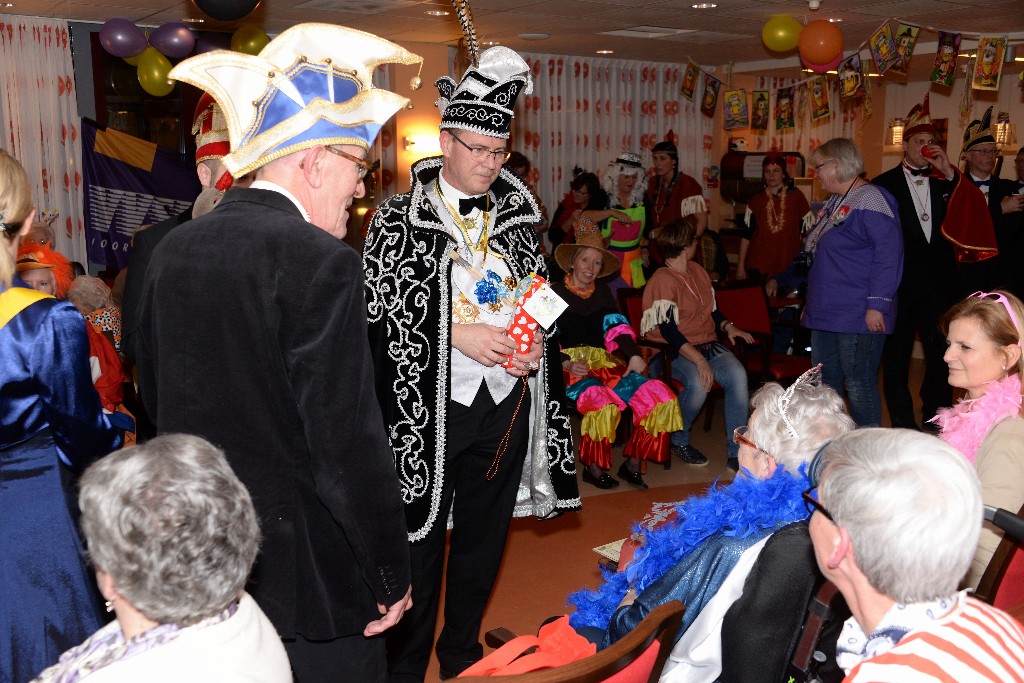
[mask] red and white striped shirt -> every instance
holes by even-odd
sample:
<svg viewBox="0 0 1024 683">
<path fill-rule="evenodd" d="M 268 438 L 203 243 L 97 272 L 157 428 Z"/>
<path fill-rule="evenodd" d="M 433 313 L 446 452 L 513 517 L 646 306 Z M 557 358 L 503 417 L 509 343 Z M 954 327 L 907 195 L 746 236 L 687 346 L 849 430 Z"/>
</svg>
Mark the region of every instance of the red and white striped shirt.
<svg viewBox="0 0 1024 683">
<path fill-rule="evenodd" d="M 1024 682 L 1024 630 L 1010 615 L 961 593 L 959 604 L 947 615 L 931 623 L 928 627 L 908 633 L 890 650 L 855 666 L 844 679 L 844 683 L 965 683 L 984 682 L 1001 683 Z"/>
</svg>

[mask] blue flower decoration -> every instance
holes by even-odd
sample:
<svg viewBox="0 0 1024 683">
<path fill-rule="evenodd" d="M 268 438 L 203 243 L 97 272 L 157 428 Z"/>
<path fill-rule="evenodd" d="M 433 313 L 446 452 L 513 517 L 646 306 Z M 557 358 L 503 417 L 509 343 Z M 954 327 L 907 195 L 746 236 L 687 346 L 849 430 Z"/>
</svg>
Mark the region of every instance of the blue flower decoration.
<svg viewBox="0 0 1024 683">
<path fill-rule="evenodd" d="M 507 297 L 510 293 L 508 288 L 503 284 L 500 276 L 492 270 L 488 270 L 484 279 L 477 282 L 474 292 L 479 302 L 483 304 L 497 304 L 503 297 Z"/>
</svg>

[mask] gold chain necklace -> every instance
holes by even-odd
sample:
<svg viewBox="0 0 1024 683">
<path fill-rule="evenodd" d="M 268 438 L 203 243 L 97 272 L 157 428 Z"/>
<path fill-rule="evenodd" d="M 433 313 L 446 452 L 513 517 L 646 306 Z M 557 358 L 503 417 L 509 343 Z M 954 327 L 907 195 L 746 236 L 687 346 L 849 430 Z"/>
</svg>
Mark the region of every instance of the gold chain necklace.
<svg viewBox="0 0 1024 683">
<path fill-rule="evenodd" d="M 930 205 L 930 185 L 925 178 L 925 198 L 922 200 L 917 191 L 917 187 L 918 183 L 912 177 L 909 185 L 914 200 L 915 208 L 917 208 L 919 216 L 921 221 L 927 222 L 930 217 L 926 208 Z"/>
<path fill-rule="evenodd" d="M 487 254 L 489 214 L 488 210 L 482 212 L 483 222 L 482 229 L 478 226 L 474 220 L 469 217 L 462 217 L 454 208 L 440 190 L 439 184 L 435 184 L 435 193 L 448 212 L 463 238 L 466 247 L 471 255 L 477 250 L 482 250 L 484 254 L 484 261 L 486 261 Z M 481 229 L 480 236 L 475 242 L 475 250 L 470 238 L 470 229 Z"/>
<path fill-rule="evenodd" d="M 783 223 L 787 193 L 784 185 L 780 192 L 780 201 L 778 214 L 776 216 L 774 205 L 773 196 L 767 187 L 765 191 L 768 197 L 767 208 L 767 215 L 769 231 L 774 234 L 781 232 L 783 228 Z"/>
</svg>

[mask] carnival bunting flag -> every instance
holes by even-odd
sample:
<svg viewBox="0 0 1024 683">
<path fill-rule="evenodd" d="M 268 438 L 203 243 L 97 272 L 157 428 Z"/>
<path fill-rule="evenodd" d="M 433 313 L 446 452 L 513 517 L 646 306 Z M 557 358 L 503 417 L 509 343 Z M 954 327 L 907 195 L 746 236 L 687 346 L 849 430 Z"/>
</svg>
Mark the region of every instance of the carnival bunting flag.
<svg viewBox="0 0 1024 683">
<path fill-rule="evenodd" d="M 955 70 L 957 55 L 961 40 L 961 34 L 940 31 L 937 51 L 933 66 L 931 81 L 937 84 L 949 87 L 953 85 L 955 78 Z"/>
<path fill-rule="evenodd" d="M 841 101 L 848 101 L 861 97 L 865 94 L 861 61 L 859 53 L 855 52 L 841 62 L 837 70 L 838 78 L 840 86 L 840 97 Z"/>
<path fill-rule="evenodd" d="M 830 115 L 829 88 L 827 80 L 823 74 L 812 78 L 810 86 L 811 92 L 811 120 L 816 121 L 828 118 Z"/>
<path fill-rule="evenodd" d="M 890 70 L 891 73 L 907 76 L 912 55 L 917 41 L 920 28 L 916 26 L 900 23 L 898 26 L 895 39 L 896 45 L 897 58 Z"/>
<path fill-rule="evenodd" d="M 795 112 L 794 108 L 795 90 L 794 86 L 790 86 L 777 89 L 775 117 L 775 127 L 778 132 L 795 127 Z"/>
<path fill-rule="evenodd" d="M 883 74 L 891 68 L 899 57 L 889 23 L 885 21 L 872 35 L 869 41 L 869 48 L 878 73 Z"/>
<path fill-rule="evenodd" d="M 1007 46 L 1008 35 L 982 35 L 979 39 L 972 84 L 972 89 L 993 91 L 997 90 L 1003 61 Z"/>
<path fill-rule="evenodd" d="M 111 129 L 101 130 L 86 118 L 81 120 L 85 231 L 89 261 L 119 268 L 127 267 L 132 234 L 137 227 L 153 224 L 180 213 L 189 207 L 201 189 L 193 163 L 184 163 L 177 152 Z"/>
<path fill-rule="evenodd" d="M 767 131 L 769 120 L 769 95 L 768 91 L 757 90 L 752 92 L 752 108 L 751 129 L 757 131 Z"/>
<path fill-rule="evenodd" d="M 710 74 L 705 74 L 700 109 L 703 114 L 709 117 L 713 117 L 717 105 L 718 95 L 722 82 L 718 79 Z"/>
<path fill-rule="evenodd" d="M 694 95 L 700 71 L 699 66 L 692 61 L 688 59 L 680 89 L 680 94 L 692 102 L 694 101 Z"/>
<path fill-rule="evenodd" d="M 724 126 L 725 130 L 730 130 L 749 126 L 749 118 L 746 91 L 740 88 L 739 90 L 732 90 L 724 92 Z"/>
</svg>

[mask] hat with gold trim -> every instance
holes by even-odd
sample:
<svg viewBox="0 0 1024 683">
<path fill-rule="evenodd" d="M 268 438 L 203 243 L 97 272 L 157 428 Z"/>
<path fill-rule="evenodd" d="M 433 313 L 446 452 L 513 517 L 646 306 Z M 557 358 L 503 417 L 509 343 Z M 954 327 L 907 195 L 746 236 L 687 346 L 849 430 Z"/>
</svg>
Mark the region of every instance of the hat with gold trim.
<svg viewBox="0 0 1024 683">
<path fill-rule="evenodd" d="M 920 133 L 930 133 L 934 135 L 937 132 L 930 118 L 929 103 L 929 96 L 926 94 L 922 103 L 915 105 L 908 114 L 903 133 L 903 139 L 906 140 L 913 135 Z"/>
<path fill-rule="evenodd" d="M 968 152 L 978 145 L 989 143 L 994 145 L 996 141 L 991 129 L 991 120 L 993 107 L 989 106 L 980 119 L 972 120 L 965 131 L 964 138 L 963 152 Z"/>
<path fill-rule="evenodd" d="M 351 145 L 369 149 L 385 121 L 409 102 L 406 97 L 372 86 L 372 72 L 378 65 L 390 63 L 421 64 L 422 58 L 391 42 L 368 33 L 332 24 L 309 23 L 292 26 L 274 39 L 256 56 L 221 49 L 186 59 L 173 68 L 168 77 L 192 84 L 209 93 L 224 113 L 231 150 L 222 160 L 233 176 L 239 177 L 285 155 L 320 145 Z"/>
<path fill-rule="evenodd" d="M 501 139 L 508 139 L 516 100 L 520 93 L 531 94 L 532 82 L 529 71 L 529 65 L 515 52 L 507 47 L 495 46 L 479 54 L 479 64 L 469 66 L 458 85 L 451 77 L 444 76 L 437 79 L 435 84 L 441 96 L 435 101 L 442 116 L 440 129 L 462 129 Z"/>
<path fill-rule="evenodd" d="M 210 94 L 204 92 L 197 105 L 192 126 L 192 134 L 196 136 L 196 164 L 212 159 L 220 159 L 230 152 L 229 136 L 226 121 L 223 113 Z"/>
</svg>

